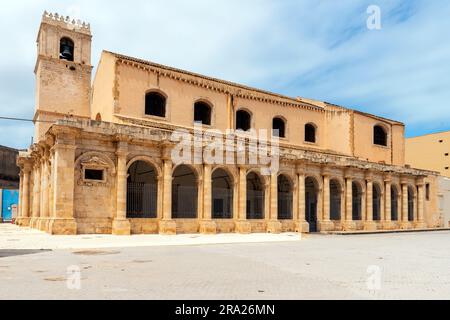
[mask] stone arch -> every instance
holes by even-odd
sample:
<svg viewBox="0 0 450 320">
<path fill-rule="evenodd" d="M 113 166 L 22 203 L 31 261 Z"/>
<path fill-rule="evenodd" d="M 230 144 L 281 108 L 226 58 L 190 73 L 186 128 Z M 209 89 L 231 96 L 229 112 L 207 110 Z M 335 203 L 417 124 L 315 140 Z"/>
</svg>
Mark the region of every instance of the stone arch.
<svg viewBox="0 0 450 320">
<path fill-rule="evenodd" d="M 318 216 L 319 194 L 321 186 L 320 181 L 313 175 L 309 175 L 305 177 L 305 219 L 309 224 L 309 232 L 318 232 Z"/>
<path fill-rule="evenodd" d="M 278 220 L 293 220 L 293 208 L 294 202 L 293 204 L 294 183 L 290 176 L 282 173 L 277 176 L 277 202 Z"/>
<path fill-rule="evenodd" d="M 163 118 L 167 118 L 167 105 L 168 95 L 162 91 L 158 89 L 150 89 L 145 92 L 145 115 L 153 116 Z"/>
<path fill-rule="evenodd" d="M 246 175 L 247 183 L 247 203 L 246 208 L 247 219 L 252 220 L 265 218 L 265 192 L 267 184 L 264 178 L 255 170 L 249 170 Z"/>
<path fill-rule="evenodd" d="M 198 203 L 199 192 L 198 173 L 194 166 L 182 164 L 180 164 L 173 169 L 172 176 L 172 218 L 177 219 L 196 219 L 198 216 L 198 211 L 199 201 Z"/>
<path fill-rule="evenodd" d="M 253 113 L 249 110 L 245 108 L 240 108 L 236 111 L 235 120 L 235 129 L 238 130 L 242 130 L 246 132 L 252 129 L 253 125 Z"/>
<path fill-rule="evenodd" d="M 287 136 L 287 120 L 285 117 L 281 116 L 275 116 L 272 120 L 272 135 L 281 138 L 286 138 Z M 274 134 L 276 133 L 275 130 L 278 130 L 278 134 Z"/>
<path fill-rule="evenodd" d="M 142 155 L 138 155 L 140 156 L 136 156 L 130 159 L 127 164 L 127 171 L 128 171 L 132 164 L 137 161 L 142 161 L 146 162 L 152 166 L 153 166 L 157 173 L 157 178 L 160 179 L 162 178 L 162 171 L 159 164 L 151 157 Z"/>
<path fill-rule="evenodd" d="M 392 184 L 391 187 L 391 221 L 398 221 L 399 219 L 399 210 L 400 206 L 399 205 L 401 190 L 400 186 L 396 184 Z"/>
<path fill-rule="evenodd" d="M 388 146 L 388 142 L 389 132 L 388 128 L 385 125 L 381 123 L 377 123 L 373 128 L 373 144 L 383 146 Z"/>
<path fill-rule="evenodd" d="M 217 168 L 212 171 L 211 181 L 212 185 L 212 219 L 232 219 L 234 212 L 234 183 L 232 174 L 227 170 L 223 168 Z"/>
<path fill-rule="evenodd" d="M 318 128 L 316 124 L 311 122 L 306 124 L 305 123 L 304 132 L 304 141 L 306 142 L 313 143 L 317 143 L 317 136 Z"/>
<path fill-rule="evenodd" d="M 151 161 L 147 161 L 144 157 L 130 162 L 127 168 L 127 199 L 126 197 L 127 218 L 156 218 L 158 213 L 158 179 L 157 166 L 153 165 Z"/>
<path fill-rule="evenodd" d="M 342 212 L 342 206 L 343 186 L 342 182 L 338 179 L 334 178 L 330 178 L 330 219 L 333 221 L 337 221 L 341 220 Z"/>
<path fill-rule="evenodd" d="M 66 36 L 65 36 L 60 39 L 60 43 L 59 58 L 65 60 L 74 62 L 74 56 L 75 46 L 74 42 L 70 37 Z"/>
<path fill-rule="evenodd" d="M 214 109 L 214 105 L 207 99 L 201 98 L 195 101 L 193 106 L 194 110 L 194 123 L 200 123 L 203 125 L 212 125 L 212 121 Z"/>
<path fill-rule="evenodd" d="M 373 213 L 373 220 L 376 221 L 381 221 L 381 209 L 382 211 L 381 205 L 382 193 L 382 189 L 381 185 L 377 182 L 373 183 L 372 203 Z"/>
</svg>

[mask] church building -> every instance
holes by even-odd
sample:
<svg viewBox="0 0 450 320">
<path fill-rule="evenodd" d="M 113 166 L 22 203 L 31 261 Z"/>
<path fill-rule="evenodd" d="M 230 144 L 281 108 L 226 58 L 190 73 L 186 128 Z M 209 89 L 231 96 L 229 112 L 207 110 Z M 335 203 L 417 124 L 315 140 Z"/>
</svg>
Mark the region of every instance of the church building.
<svg viewBox="0 0 450 320">
<path fill-rule="evenodd" d="M 324 102 L 303 98 L 293 98 L 103 50 L 92 82 L 91 45 L 92 36 L 89 24 L 44 12 L 37 39 L 35 127 L 34 144 L 25 152 L 20 153 L 17 162 L 20 169 L 20 197 L 18 225 L 39 229 L 55 235 L 92 234 L 114 234 L 241 233 L 320 232 L 366 230 L 423 229 L 442 226 L 438 205 L 437 172 L 411 168 L 405 162 L 405 128 L 403 123 Z M 232 160 L 250 152 L 254 138 L 250 132 L 264 129 L 277 141 L 278 166 L 276 170 L 267 170 L 267 163 L 238 162 L 209 163 L 202 152 L 207 144 L 200 144 L 200 153 L 192 147 L 192 154 L 196 161 L 178 163 L 173 156 L 178 144 L 173 138 L 175 132 L 240 132 L 233 144 L 241 144 L 230 152 Z M 271 145 L 268 152 L 276 148 Z"/>
</svg>

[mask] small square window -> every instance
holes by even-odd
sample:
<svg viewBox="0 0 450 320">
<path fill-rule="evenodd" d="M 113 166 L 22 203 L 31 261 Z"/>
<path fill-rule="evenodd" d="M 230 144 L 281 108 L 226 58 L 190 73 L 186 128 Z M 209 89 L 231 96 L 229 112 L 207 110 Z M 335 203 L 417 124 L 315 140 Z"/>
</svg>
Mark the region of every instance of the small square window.
<svg viewBox="0 0 450 320">
<path fill-rule="evenodd" d="M 439 143 L 443 143 L 443 140 L 439 140 Z"/>
<path fill-rule="evenodd" d="M 87 180 L 103 181 L 104 174 L 104 170 L 92 169 L 85 169 L 84 175 L 84 179 Z"/>
<path fill-rule="evenodd" d="M 449 153 L 445 153 L 445 156 L 449 156 Z"/>
</svg>

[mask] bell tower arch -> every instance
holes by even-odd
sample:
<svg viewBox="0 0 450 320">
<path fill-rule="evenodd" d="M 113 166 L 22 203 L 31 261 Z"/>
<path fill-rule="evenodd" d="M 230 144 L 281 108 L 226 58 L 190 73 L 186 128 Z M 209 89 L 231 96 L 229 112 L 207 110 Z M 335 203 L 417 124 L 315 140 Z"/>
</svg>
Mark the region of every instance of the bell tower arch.
<svg viewBox="0 0 450 320">
<path fill-rule="evenodd" d="M 90 119 L 90 99 L 92 66 L 91 61 L 91 47 L 92 37 L 89 24 L 55 14 L 44 12 L 37 37 L 37 59 L 35 68 L 36 82 L 36 98 L 34 119 L 35 123 L 35 142 L 39 142 L 54 121 L 67 118 Z"/>
</svg>

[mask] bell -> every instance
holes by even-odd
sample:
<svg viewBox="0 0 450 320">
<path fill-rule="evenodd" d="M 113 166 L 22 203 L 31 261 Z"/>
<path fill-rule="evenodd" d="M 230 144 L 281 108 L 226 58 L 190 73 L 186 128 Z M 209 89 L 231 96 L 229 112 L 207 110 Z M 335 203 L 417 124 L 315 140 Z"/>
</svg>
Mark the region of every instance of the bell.
<svg viewBox="0 0 450 320">
<path fill-rule="evenodd" d="M 73 53 L 71 49 L 68 45 L 63 45 L 63 47 L 60 54 L 60 58 L 63 59 L 70 61 L 73 61 Z"/>
</svg>

